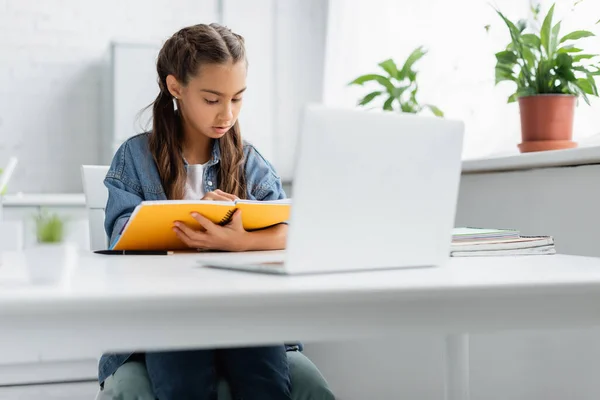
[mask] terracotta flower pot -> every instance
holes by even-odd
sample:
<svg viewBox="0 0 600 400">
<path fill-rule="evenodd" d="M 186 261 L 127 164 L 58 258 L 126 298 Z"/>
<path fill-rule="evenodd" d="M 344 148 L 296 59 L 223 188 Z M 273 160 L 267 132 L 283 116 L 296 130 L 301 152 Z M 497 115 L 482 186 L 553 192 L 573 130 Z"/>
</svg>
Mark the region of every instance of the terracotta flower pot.
<svg viewBox="0 0 600 400">
<path fill-rule="evenodd" d="M 573 148 L 578 145 L 572 139 L 574 114 L 577 98 L 573 95 L 550 94 L 529 96 L 519 98 L 520 116 L 521 123 L 522 143 L 518 146 L 521 152 L 529 152 Z"/>
</svg>

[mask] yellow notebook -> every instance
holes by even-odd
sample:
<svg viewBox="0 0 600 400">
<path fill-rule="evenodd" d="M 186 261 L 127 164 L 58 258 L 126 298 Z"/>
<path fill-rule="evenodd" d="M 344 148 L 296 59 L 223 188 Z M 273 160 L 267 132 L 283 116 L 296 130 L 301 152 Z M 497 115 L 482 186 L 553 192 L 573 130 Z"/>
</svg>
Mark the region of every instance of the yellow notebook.
<svg viewBox="0 0 600 400">
<path fill-rule="evenodd" d="M 201 214 L 215 223 L 223 225 L 227 224 L 236 209 L 241 209 L 243 226 L 247 230 L 253 230 L 265 228 L 289 220 L 291 205 L 290 199 L 271 201 L 262 201 L 240 200 L 230 202 L 224 201 L 190 201 L 186 200 L 164 201 L 145 201 L 138 205 L 135 209 L 120 235 L 111 248 L 115 250 L 181 250 L 189 248 L 176 236 L 172 229 L 175 221 L 180 221 L 194 229 L 201 229 L 200 225 L 190 214 L 194 212 Z"/>
</svg>

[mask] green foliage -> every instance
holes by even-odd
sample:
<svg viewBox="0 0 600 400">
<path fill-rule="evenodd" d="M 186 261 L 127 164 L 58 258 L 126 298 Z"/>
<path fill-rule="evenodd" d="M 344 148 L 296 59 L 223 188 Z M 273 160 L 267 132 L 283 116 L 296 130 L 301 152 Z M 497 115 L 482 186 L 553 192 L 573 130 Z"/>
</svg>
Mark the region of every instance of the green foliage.
<svg viewBox="0 0 600 400">
<path fill-rule="evenodd" d="M 360 76 L 348 84 L 351 85 L 363 85 L 368 82 L 375 82 L 382 86 L 381 90 L 374 91 L 367 94 L 357 102 L 359 106 L 365 106 L 380 96 L 388 97 L 383 104 L 383 109 L 387 111 L 394 111 L 395 109 L 400 112 L 411 113 L 418 113 L 426 109 L 430 110 L 433 114 L 439 117 L 443 117 L 443 112 L 436 106 L 428 104 L 420 105 L 416 98 L 418 92 L 417 73 L 413 68 L 414 64 L 427 53 L 421 46 L 413 51 L 405 61 L 400 69 L 397 65 L 391 58 L 377 64 L 386 74 L 368 74 Z"/>
<path fill-rule="evenodd" d="M 37 239 L 39 243 L 57 243 L 62 242 L 64 233 L 64 221 L 56 214 L 50 214 L 45 210 L 41 210 L 39 214 L 36 217 L 36 229 Z"/>
<path fill-rule="evenodd" d="M 554 4 L 545 17 L 539 32 L 527 32 L 527 25 L 521 21 L 515 24 L 503 15 L 500 11 L 496 11 L 508 28 L 510 35 L 511 41 L 505 50 L 496 53 L 496 66 L 495 70 L 496 84 L 505 81 L 516 83 L 517 91 L 509 97 L 508 102 L 516 101 L 519 97 L 524 96 L 543 94 L 566 94 L 580 96 L 589 104 L 589 96 L 598 96 L 598 91 L 595 80 L 596 76 L 600 75 L 599 54 L 584 54 L 582 49 L 575 45 L 582 39 L 596 36 L 591 31 L 579 30 L 560 36 L 561 22 L 553 24 L 554 10 Z M 539 5 L 535 11 L 539 14 Z"/>
</svg>

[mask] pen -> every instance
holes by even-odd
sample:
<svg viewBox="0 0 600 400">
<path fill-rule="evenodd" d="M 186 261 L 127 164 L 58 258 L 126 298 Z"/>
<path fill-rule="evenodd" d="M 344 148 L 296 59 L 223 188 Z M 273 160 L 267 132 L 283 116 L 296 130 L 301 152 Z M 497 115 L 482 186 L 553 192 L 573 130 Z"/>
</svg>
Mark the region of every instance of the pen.
<svg viewBox="0 0 600 400">
<path fill-rule="evenodd" d="M 172 251 L 152 250 L 98 250 L 93 253 L 108 255 L 170 255 L 175 253 Z"/>
</svg>

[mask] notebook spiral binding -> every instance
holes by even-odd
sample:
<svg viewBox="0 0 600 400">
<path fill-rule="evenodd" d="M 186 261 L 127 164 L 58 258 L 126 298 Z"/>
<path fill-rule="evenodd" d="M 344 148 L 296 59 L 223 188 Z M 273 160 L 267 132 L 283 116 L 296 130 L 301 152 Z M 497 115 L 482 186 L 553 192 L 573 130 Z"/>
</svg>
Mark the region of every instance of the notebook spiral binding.
<svg viewBox="0 0 600 400">
<path fill-rule="evenodd" d="M 231 218 L 235 212 L 235 210 L 229 210 L 223 218 L 219 223 L 219 225 L 223 226 L 229 223 Z"/>
</svg>

